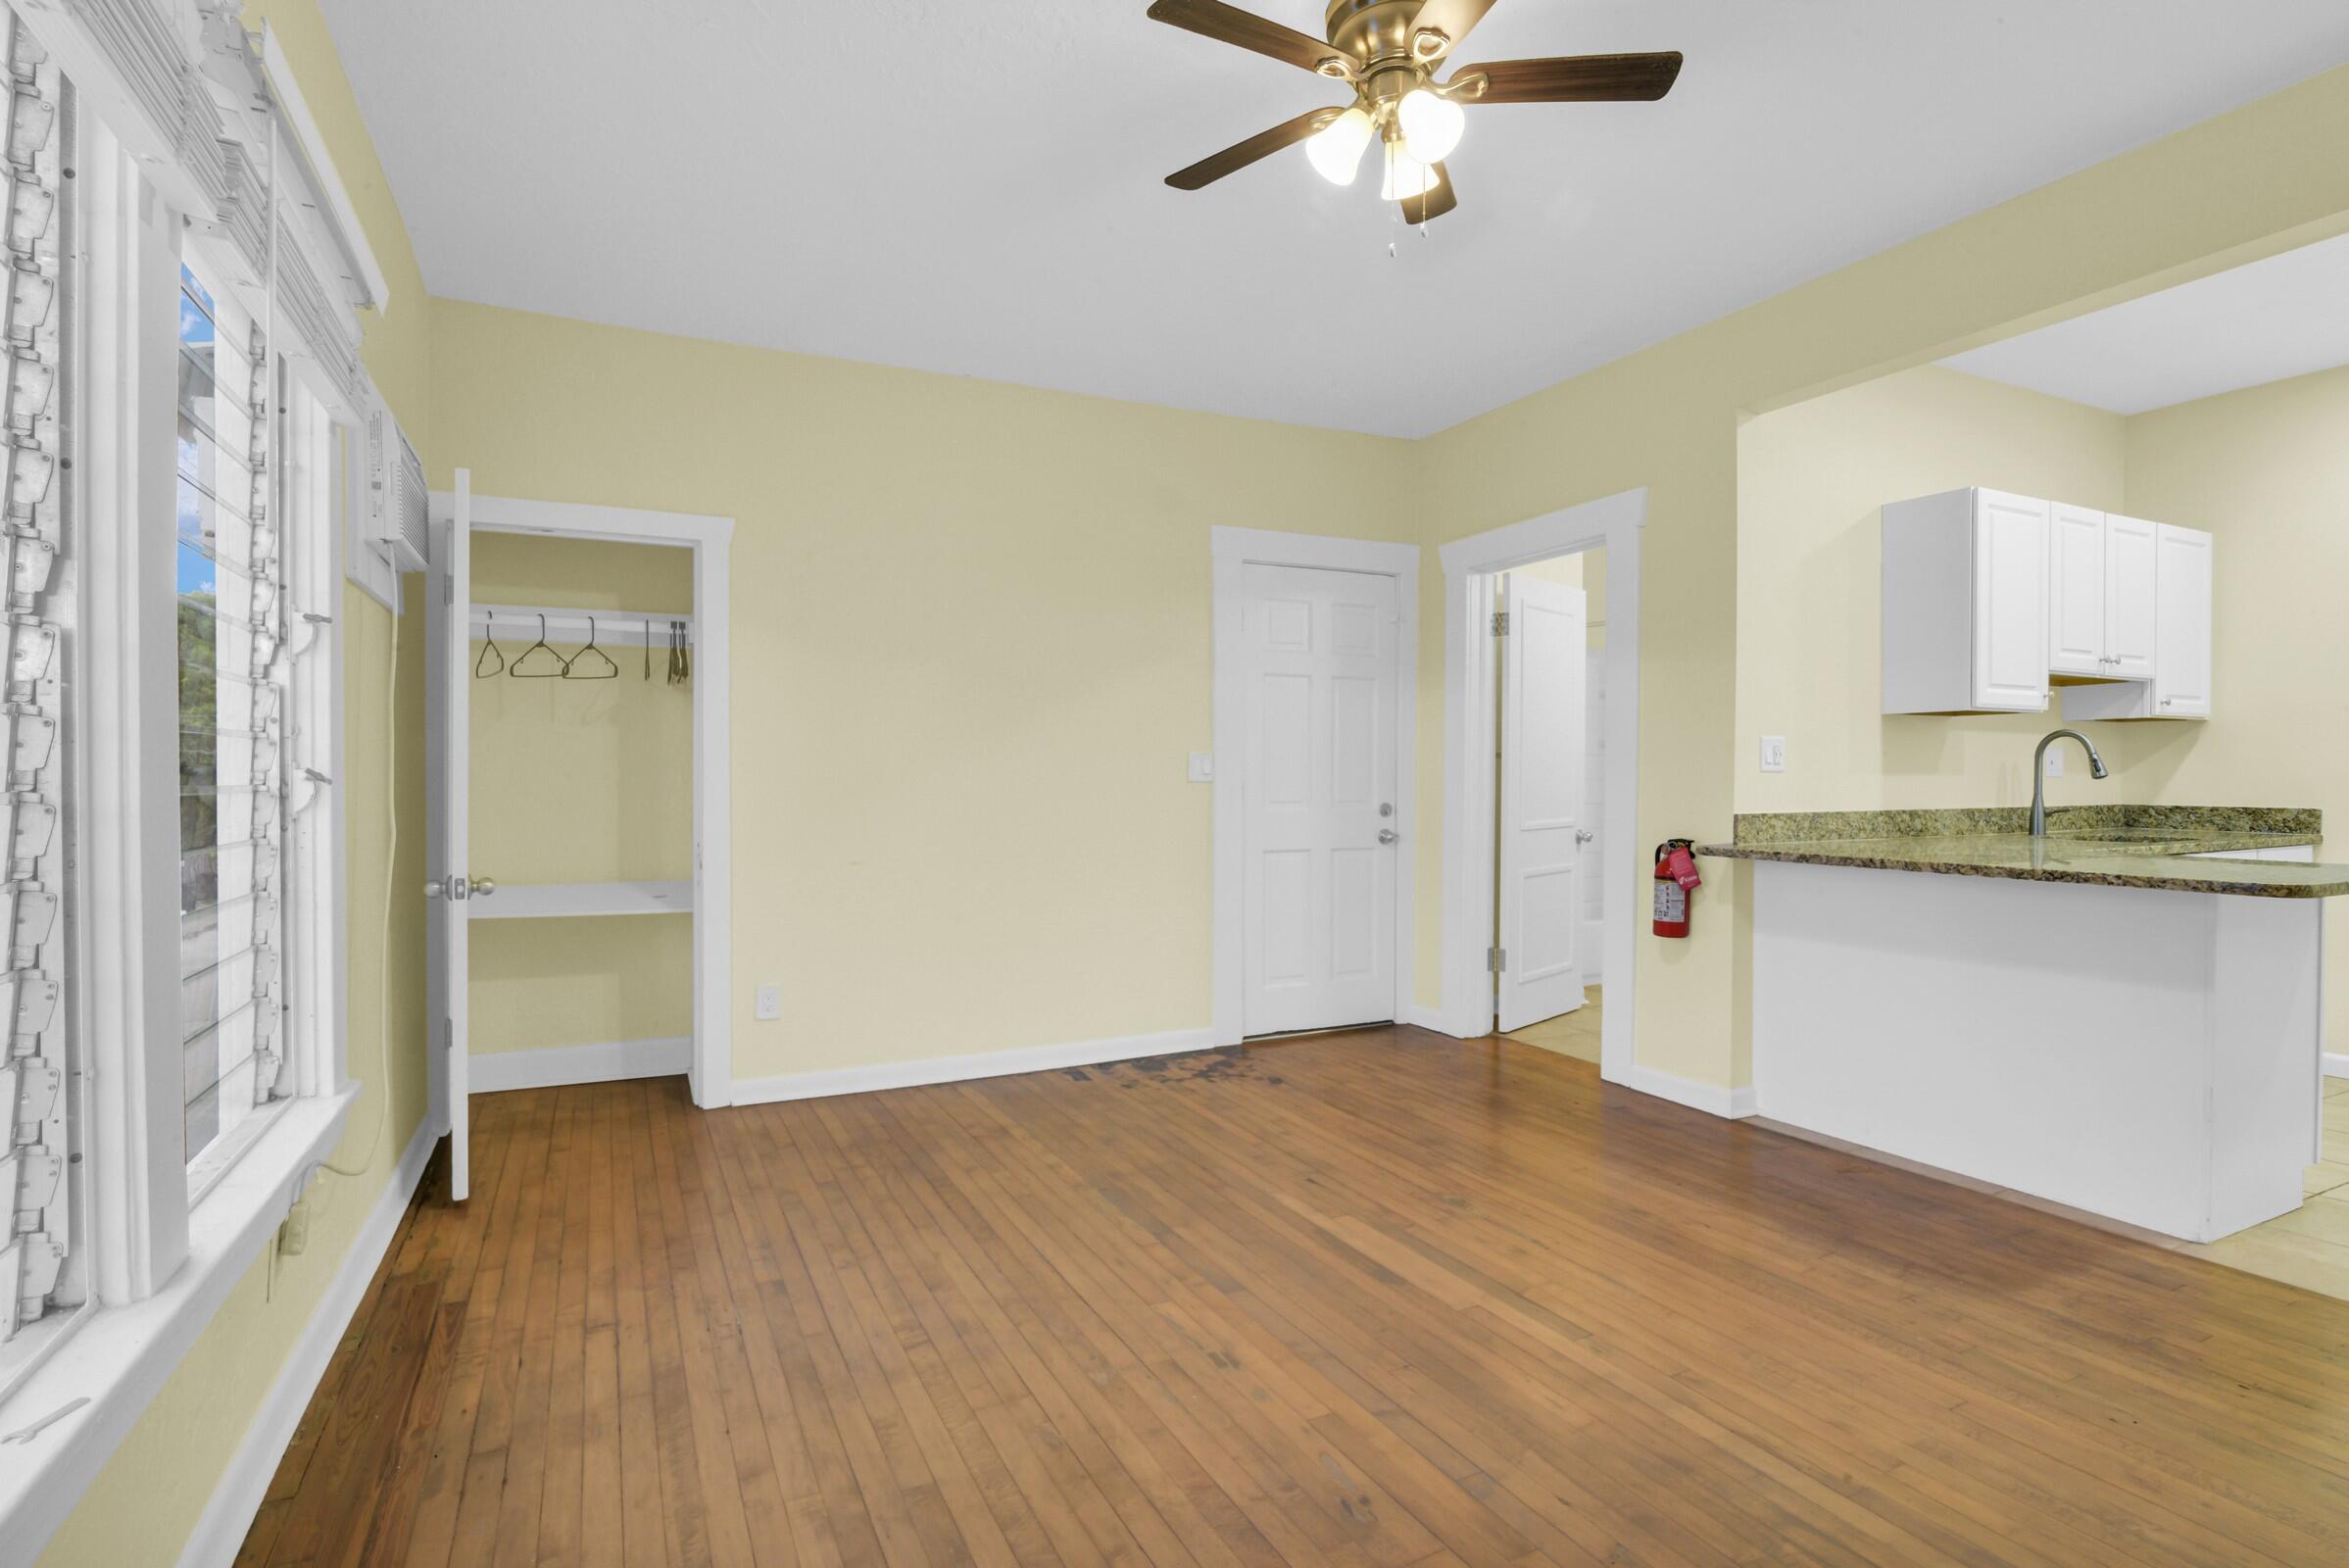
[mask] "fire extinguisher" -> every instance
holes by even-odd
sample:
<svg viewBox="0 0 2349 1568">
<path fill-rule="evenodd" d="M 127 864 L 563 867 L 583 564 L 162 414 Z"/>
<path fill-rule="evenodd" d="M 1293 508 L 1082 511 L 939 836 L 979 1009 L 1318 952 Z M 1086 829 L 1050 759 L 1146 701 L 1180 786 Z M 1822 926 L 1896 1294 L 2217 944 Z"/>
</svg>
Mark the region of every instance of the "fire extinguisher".
<svg viewBox="0 0 2349 1568">
<path fill-rule="evenodd" d="M 1688 938 L 1690 928 L 1690 895 L 1701 883 L 1693 858 L 1694 841 L 1687 839 L 1670 839 L 1656 847 L 1655 855 L 1652 933 L 1663 938 Z"/>
</svg>

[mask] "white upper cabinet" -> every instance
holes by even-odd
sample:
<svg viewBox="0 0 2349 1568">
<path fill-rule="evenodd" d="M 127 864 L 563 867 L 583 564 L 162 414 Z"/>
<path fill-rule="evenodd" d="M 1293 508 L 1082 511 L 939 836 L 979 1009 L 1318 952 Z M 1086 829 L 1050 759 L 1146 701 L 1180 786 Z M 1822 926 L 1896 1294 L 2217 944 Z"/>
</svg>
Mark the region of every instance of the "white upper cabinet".
<svg viewBox="0 0 2349 1568">
<path fill-rule="evenodd" d="M 2152 684 L 2156 716 L 2208 718 L 2211 711 L 2213 607 L 2212 536 L 2200 531 L 2161 524 L 2158 529 L 2158 649 Z"/>
<path fill-rule="evenodd" d="M 2049 689 L 2049 503 L 1974 487 L 1888 505 L 1883 509 L 1883 710 L 1886 714 L 2045 710 Z"/>
<path fill-rule="evenodd" d="M 2121 679 L 2144 680 L 2153 678 L 2157 662 L 2157 524 L 2109 514 L 2104 518 L 2105 648 L 2108 674 Z"/>
<path fill-rule="evenodd" d="M 2056 503 L 2050 507 L 2049 603 L 2050 607 L 2049 670 L 2056 675 L 2102 677 L 2108 674 L 2106 519 L 2104 513 Z"/>
<path fill-rule="evenodd" d="M 2123 681 L 2066 688 L 2062 710 L 2069 719 L 2206 719 L 2212 713 L 2213 588 L 2213 537 L 2204 531 L 2117 517 L 2108 518 L 2108 539 L 2116 528 L 2126 530 L 2126 555 L 2113 568 L 2125 575 L 2150 574 L 2153 588 L 2150 625 L 2126 621 L 2118 632 Z M 2150 646 L 2149 659 L 2138 651 Z"/>
<path fill-rule="evenodd" d="M 2050 598 L 2049 668 L 2052 675 L 2077 679 L 2150 680 L 2156 663 L 2156 524 L 2056 502 L 2050 506 L 2049 594 Z"/>
</svg>

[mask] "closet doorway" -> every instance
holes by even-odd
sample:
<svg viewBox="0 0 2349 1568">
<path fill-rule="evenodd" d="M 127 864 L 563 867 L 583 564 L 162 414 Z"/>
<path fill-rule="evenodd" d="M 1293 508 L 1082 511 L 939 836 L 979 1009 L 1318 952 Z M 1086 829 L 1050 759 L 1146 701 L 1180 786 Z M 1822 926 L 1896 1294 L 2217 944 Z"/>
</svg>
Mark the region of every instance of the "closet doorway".
<svg viewBox="0 0 2349 1568">
<path fill-rule="evenodd" d="M 468 1097 L 475 1092 L 686 1073 L 697 1105 L 730 1103 L 727 561 L 732 519 L 473 495 L 468 470 L 459 470 L 454 491 L 434 495 L 433 580 L 427 596 L 427 935 L 434 1119 L 452 1137 L 452 1199 L 468 1193 Z"/>
</svg>

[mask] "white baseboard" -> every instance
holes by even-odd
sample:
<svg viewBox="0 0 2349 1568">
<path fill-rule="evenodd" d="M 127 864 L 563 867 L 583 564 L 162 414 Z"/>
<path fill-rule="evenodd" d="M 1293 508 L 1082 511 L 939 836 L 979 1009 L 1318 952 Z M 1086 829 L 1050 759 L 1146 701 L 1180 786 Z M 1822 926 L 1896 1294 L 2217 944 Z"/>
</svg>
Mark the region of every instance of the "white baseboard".
<svg viewBox="0 0 2349 1568">
<path fill-rule="evenodd" d="M 1407 1008 L 1404 1014 L 1398 1021 L 1404 1024 L 1442 1033 L 1451 1033 L 1446 1024 L 1445 1015 L 1441 1007 L 1414 1004 Z"/>
<path fill-rule="evenodd" d="M 489 1093 L 686 1074 L 691 1064 L 692 1037 L 667 1037 L 628 1041 L 477 1054 L 468 1058 L 471 1093 Z"/>
<path fill-rule="evenodd" d="M 1634 1064 L 1619 1075 L 1601 1073 L 1606 1078 L 1632 1089 L 1725 1118 L 1739 1119 L 1756 1114 L 1755 1093 L 1751 1085 L 1731 1088 L 1699 1083 L 1654 1068 Z"/>
<path fill-rule="evenodd" d="M 1199 1028 L 880 1064 L 864 1067 L 807 1072 L 734 1081 L 733 1103 L 743 1105 L 973 1080 L 1211 1049 L 1212 1029 Z"/>
<path fill-rule="evenodd" d="M 387 1251 L 437 1141 L 437 1130 L 427 1115 L 402 1153 L 388 1182 L 346 1251 L 343 1260 L 237 1448 L 179 1558 L 179 1568 L 226 1568 L 236 1557 L 286 1448 L 351 1319 Z"/>
<path fill-rule="evenodd" d="M 2349 1078 L 2349 1054 L 2327 1052 L 2323 1054 L 2323 1069 L 2325 1076 L 2340 1078 Z"/>
</svg>

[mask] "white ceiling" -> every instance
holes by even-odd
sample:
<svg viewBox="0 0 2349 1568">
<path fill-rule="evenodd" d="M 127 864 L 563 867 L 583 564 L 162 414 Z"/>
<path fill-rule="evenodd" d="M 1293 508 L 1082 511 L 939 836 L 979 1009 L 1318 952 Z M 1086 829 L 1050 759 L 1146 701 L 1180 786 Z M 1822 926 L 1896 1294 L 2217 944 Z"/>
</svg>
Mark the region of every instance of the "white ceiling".
<svg viewBox="0 0 2349 1568">
<path fill-rule="evenodd" d="M 1166 188 L 1166 172 L 1337 95 L 1310 74 L 1148 21 L 1145 0 L 321 0 L 434 294 L 656 330 L 1218 412 L 1398 435 L 1429 433 L 2349 59 L 2349 8 L 2334 0 L 2145 5 L 2141 0 L 1503 0 L 1463 51 L 1473 58 L 1680 48 L 1688 63 L 1662 104 L 1480 107 L 1450 164 L 1463 205 L 1423 237 L 1396 231 L 1374 189 L 1329 187 L 1293 149 L 1196 194 Z M 1257 0 L 1264 15 L 1317 33 L 1322 0 Z"/>
<path fill-rule="evenodd" d="M 1942 361 L 1954 368 L 2128 416 L 2349 364 L 2349 235 L 2285 253 Z"/>
</svg>

